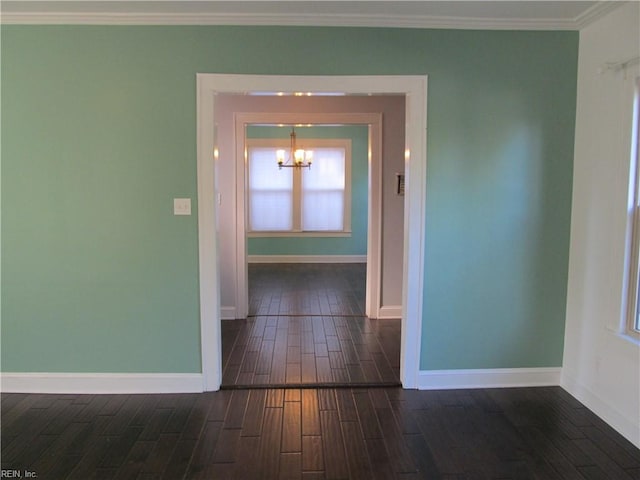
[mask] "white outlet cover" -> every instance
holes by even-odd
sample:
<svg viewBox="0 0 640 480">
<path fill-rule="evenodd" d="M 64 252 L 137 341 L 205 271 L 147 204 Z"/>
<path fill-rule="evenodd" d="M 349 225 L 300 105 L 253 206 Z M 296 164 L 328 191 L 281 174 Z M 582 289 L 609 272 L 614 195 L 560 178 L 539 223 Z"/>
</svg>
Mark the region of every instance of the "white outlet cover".
<svg viewBox="0 0 640 480">
<path fill-rule="evenodd" d="M 174 198 L 174 215 L 191 215 L 191 198 Z"/>
</svg>

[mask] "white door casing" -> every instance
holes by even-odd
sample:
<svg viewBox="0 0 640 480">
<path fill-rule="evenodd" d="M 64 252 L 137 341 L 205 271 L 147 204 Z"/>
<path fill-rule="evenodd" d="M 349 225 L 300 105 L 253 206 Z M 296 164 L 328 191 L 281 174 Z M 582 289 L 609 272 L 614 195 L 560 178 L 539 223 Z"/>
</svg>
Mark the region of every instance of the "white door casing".
<svg viewBox="0 0 640 480">
<path fill-rule="evenodd" d="M 234 129 L 236 153 L 236 219 L 235 223 L 237 248 L 236 269 L 236 318 L 245 318 L 248 313 L 248 289 L 246 236 L 247 216 L 245 188 L 246 184 L 245 133 L 245 128 L 248 124 L 257 123 L 265 124 L 269 123 L 288 124 L 300 123 L 310 125 L 369 125 L 369 168 L 367 248 L 367 266 L 365 314 L 371 318 L 378 318 L 380 309 L 381 269 L 381 183 L 382 167 L 381 163 L 382 153 L 382 115 L 378 113 L 288 113 L 266 112 L 264 113 L 238 113 L 234 115 L 235 123 Z"/>
<path fill-rule="evenodd" d="M 388 94 L 406 95 L 404 241 L 400 379 L 404 388 L 416 388 L 418 384 L 423 301 L 426 168 L 426 104 L 427 76 L 279 76 L 216 74 L 197 73 L 197 171 L 201 345 L 203 391 L 214 391 L 220 388 L 222 373 L 220 311 L 220 291 L 216 226 L 215 178 L 215 100 L 217 94 L 238 94 L 250 92 L 283 92 L 293 94 L 297 92 L 383 95 Z"/>
</svg>

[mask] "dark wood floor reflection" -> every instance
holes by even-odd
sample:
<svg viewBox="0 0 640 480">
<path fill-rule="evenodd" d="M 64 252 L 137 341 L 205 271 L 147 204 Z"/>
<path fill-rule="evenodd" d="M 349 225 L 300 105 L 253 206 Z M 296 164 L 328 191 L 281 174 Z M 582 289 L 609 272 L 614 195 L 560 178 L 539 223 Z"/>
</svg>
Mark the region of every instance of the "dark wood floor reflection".
<svg viewBox="0 0 640 480">
<path fill-rule="evenodd" d="M 372 320 L 362 317 L 351 317 L 309 316 L 297 317 L 275 316 L 223 321 L 222 330 L 223 352 L 223 387 L 267 385 L 276 386 L 292 385 L 297 386 L 319 384 L 323 385 L 362 384 L 399 384 L 400 338 L 400 322 L 396 320 Z"/>
<path fill-rule="evenodd" d="M 32 471 L 39 480 L 86 479 L 219 479 L 242 480 L 301 479 L 443 479 L 503 479 L 522 480 L 599 479 L 628 480 L 640 478 L 640 451 L 559 387 L 532 388 L 431 391 L 403 390 L 399 388 L 230 390 L 201 394 L 149 395 L 58 395 L 2 394 L 2 470 Z"/>
<path fill-rule="evenodd" d="M 250 264 L 249 269 L 249 283 L 250 317 L 243 320 L 227 320 L 222 322 L 223 370 L 222 388 L 232 388 L 264 386 L 282 386 L 399 385 L 400 351 L 400 320 L 372 320 L 364 316 L 366 266 L 362 264 Z"/>
</svg>

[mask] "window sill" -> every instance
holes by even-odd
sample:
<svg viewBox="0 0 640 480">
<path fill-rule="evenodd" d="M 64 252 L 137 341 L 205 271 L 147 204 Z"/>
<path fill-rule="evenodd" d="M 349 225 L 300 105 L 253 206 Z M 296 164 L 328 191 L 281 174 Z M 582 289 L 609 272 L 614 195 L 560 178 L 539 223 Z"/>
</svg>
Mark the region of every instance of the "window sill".
<svg viewBox="0 0 640 480">
<path fill-rule="evenodd" d="M 301 232 L 289 231 L 291 232 L 275 231 L 261 231 L 259 232 L 248 232 L 247 235 L 250 238 L 288 238 L 295 237 L 300 238 L 311 237 L 319 237 L 328 238 L 332 237 L 337 238 L 347 238 L 352 236 L 352 231 L 325 231 L 311 232 L 307 231 Z"/>
<path fill-rule="evenodd" d="M 613 331 L 614 335 L 620 339 L 636 345 L 640 347 L 640 335 L 633 331 L 624 330 L 626 331 Z"/>
<path fill-rule="evenodd" d="M 624 332 L 620 334 L 622 338 L 638 346 L 640 346 L 640 337 L 637 333 L 633 332 Z"/>
</svg>

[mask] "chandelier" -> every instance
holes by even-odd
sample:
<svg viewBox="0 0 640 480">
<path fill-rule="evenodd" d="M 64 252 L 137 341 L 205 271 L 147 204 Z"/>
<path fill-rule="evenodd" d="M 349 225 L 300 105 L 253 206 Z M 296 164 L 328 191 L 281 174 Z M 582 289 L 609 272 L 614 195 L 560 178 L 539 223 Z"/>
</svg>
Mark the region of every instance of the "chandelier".
<svg viewBox="0 0 640 480">
<path fill-rule="evenodd" d="M 305 150 L 296 146 L 296 134 L 293 125 L 290 135 L 290 148 L 287 157 L 287 153 L 283 148 L 276 151 L 277 162 L 279 169 L 286 168 L 311 168 L 313 152 L 309 150 Z"/>
</svg>

